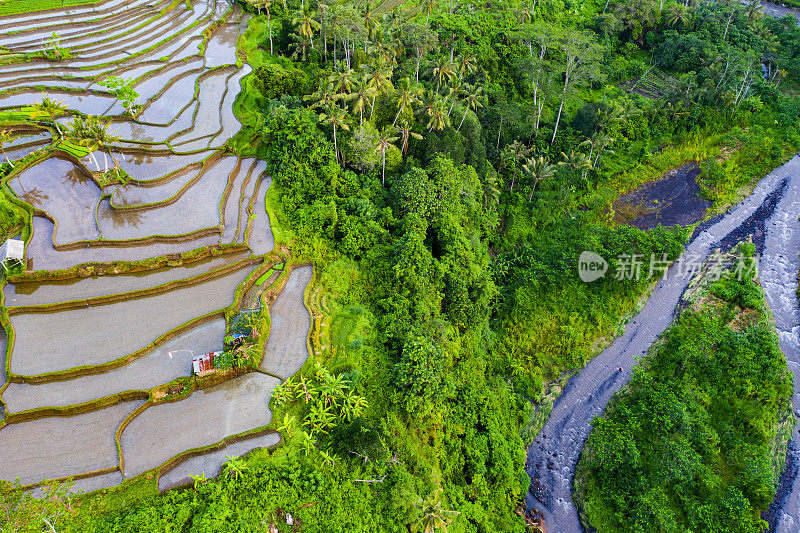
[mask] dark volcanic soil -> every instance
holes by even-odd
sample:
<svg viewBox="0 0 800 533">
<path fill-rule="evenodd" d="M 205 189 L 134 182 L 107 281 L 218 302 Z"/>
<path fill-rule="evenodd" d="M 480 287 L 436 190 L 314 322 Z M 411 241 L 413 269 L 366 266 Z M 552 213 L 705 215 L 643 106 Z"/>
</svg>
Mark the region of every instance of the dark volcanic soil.
<svg viewBox="0 0 800 533">
<path fill-rule="evenodd" d="M 700 196 L 700 186 L 696 181 L 701 169 L 694 163 L 690 163 L 669 172 L 660 178 L 620 197 L 615 204 L 617 222 L 628 224 L 641 229 L 651 229 L 658 225 L 667 226 L 681 225 L 685 226 L 696 222 L 702 218 L 711 203 Z"/>
</svg>

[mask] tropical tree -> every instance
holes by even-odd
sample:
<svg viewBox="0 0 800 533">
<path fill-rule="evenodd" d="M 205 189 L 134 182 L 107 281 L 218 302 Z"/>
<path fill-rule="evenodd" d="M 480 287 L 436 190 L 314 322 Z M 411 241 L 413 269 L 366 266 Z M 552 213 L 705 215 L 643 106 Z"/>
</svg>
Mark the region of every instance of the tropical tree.
<svg viewBox="0 0 800 533">
<path fill-rule="evenodd" d="M 744 7 L 744 11 L 749 23 L 751 23 L 764 17 L 764 15 L 762 2 L 759 0 L 749 0 Z"/>
<path fill-rule="evenodd" d="M 499 180 L 497 174 L 493 172 L 486 174 L 483 185 L 483 205 L 486 210 L 490 208 L 495 209 L 499 203 L 500 197 Z"/>
<path fill-rule="evenodd" d="M 606 155 L 614 153 L 609 148 L 614 141 L 614 139 L 601 131 L 593 133 L 591 137 L 585 139 L 581 144 L 581 146 L 589 146 L 590 150 L 588 156 L 591 162 L 592 155 L 597 155 L 592 163 L 592 167 L 596 167 L 598 161 L 601 153 Z"/>
<path fill-rule="evenodd" d="M 408 148 L 409 138 L 420 140 L 424 137 L 417 133 L 412 131 L 411 127 L 407 121 L 403 121 L 400 125 L 397 126 L 397 130 L 402 140 L 401 147 L 402 145 L 401 152 L 406 155 Z"/>
<path fill-rule="evenodd" d="M 418 84 L 413 82 L 408 78 L 403 78 L 398 85 L 396 91 L 398 112 L 397 113 L 392 124 L 394 127 L 400 115 L 405 111 L 413 108 L 421 103 L 421 97 L 425 90 Z"/>
<path fill-rule="evenodd" d="M 587 171 L 592 168 L 592 162 L 588 155 L 582 152 L 571 149 L 569 153 L 561 152 L 562 160 L 558 162 L 559 165 L 569 167 L 574 171 L 579 171 L 584 178 Z"/>
<path fill-rule="evenodd" d="M 372 107 L 371 101 L 374 94 L 374 89 L 369 85 L 365 76 L 359 76 L 355 82 L 353 90 L 347 97 L 350 100 L 352 100 L 352 113 L 359 113 L 359 125 L 363 125 L 363 117 L 364 111 L 367 106 Z"/>
<path fill-rule="evenodd" d="M 398 137 L 390 135 L 390 128 L 385 128 L 381 134 L 378 142 L 376 146 L 376 151 L 380 151 L 382 160 L 382 184 L 385 185 L 385 168 L 386 152 L 391 143 L 399 139 Z"/>
<path fill-rule="evenodd" d="M 448 57 L 443 56 L 426 71 L 426 75 L 430 75 L 432 79 L 436 79 L 437 83 L 436 93 L 438 94 L 442 85 L 455 76 L 455 70 L 453 69 L 453 65 Z"/>
<path fill-rule="evenodd" d="M 468 109 L 472 109 L 475 113 L 479 107 L 483 107 L 483 100 L 484 98 L 482 88 L 478 86 L 473 86 L 466 83 L 464 93 L 465 94 L 464 103 Z M 459 131 L 462 126 L 466 116 L 466 108 L 463 116 L 456 131 Z"/>
<path fill-rule="evenodd" d="M 335 92 L 344 95 L 349 94 L 353 84 L 354 78 L 354 71 L 348 67 L 345 63 L 340 63 L 328 78 L 329 83 Z"/>
<path fill-rule="evenodd" d="M 429 24 L 430 15 L 432 15 L 435 9 L 437 4 L 437 0 L 420 0 L 419 3 L 418 8 L 420 12 L 426 14 L 426 25 Z"/>
<path fill-rule="evenodd" d="M 429 131 L 433 130 L 440 131 L 451 125 L 450 118 L 448 115 L 446 105 L 443 99 L 439 95 L 435 95 L 432 106 L 428 109 L 429 120 L 427 126 Z"/>
<path fill-rule="evenodd" d="M 599 65 L 603 55 L 603 48 L 597 43 L 595 38 L 579 31 L 568 31 L 561 39 L 561 48 L 565 57 L 564 74 L 564 83 L 562 91 L 551 143 L 555 141 L 566 97 L 572 88 L 581 83 L 600 77 Z"/>
<path fill-rule="evenodd" d="M 521 167 L 531 154 L 532 150 L 531 148 L 527 147 L 519 140 L 515 140 L 504 148 L 501 154 L 501 165 L 511 170 L 512 174 L 512 180 L 510 190 L 512 191 L 519 171 Z"/>
<path fill-rule="evenodd" d="M 299 35 L 310 42 L 312 48 L 314 47 L 313 38 L 314 32 L 320 30 L 321 26 L 319 22 L 314 19 L 314 14 L 305 8 L 298 11 L 292 19 L 291 21 L 297 30 Z"/>
<path fill-rule="evenodd" d="M 5 146 L 12 142 L 17 136 L 14 132 L 3 129 L 0 132 L 0 150 L 5 158 L 7 163 L 14 169 L 14 164 L 10 160 L 5 150 Z"/>
<path fill-rule="evenodd" d="M 448 116 L 451 114 L 455 104 L 463 92 L 464 86 L 461 81 L 459 77 L 454 77 L 448 84 L 446 87 L 447 91 L 446 90 L 445 101 L 451 98 L 450 106 L 448 110 Z"/>
<path fill-rule="evenodd" d="M 529 197 L 530 202 L 532 199 L 533 193 L 537 184 L 546 179 L 553 177 L 557 171 L 557 166 L 549 164 L 545 159 L 543 155 L 536 158 L 530 158 L 523 166 L 523 171 L 531 178 L 531 189 Z"/>
<path fill-rule="evenodd" d="M 45 115 L 55 127 L 59 136 L 63 136 L 63 133 L 56 119 L 59 116 L 66 112 L 66 108 L 63 104 L 63 101 L 57 102 L 49 98 L 48 94 L 44 94 L 41 102 L 35 102 L 33 106 L 34 108 L 34 116 Z"/>
<path fill-rule="evenodd" d="M 402 36 L 403 41 L 407 46 L 413 50 L 416 59 L 415 70 L 415 81 L 419 82 L 419 74 L 422 58 L 438 44 L 438 35 L 426 25 L 419 25 L 411 24 L 404 28 Z"/>
<path fill-rule="evenodd" d="M 462 78 L 467 75 L 476 72 L 478 68 L 477 61 L 475 57 L 471 56 L 459 56 L 455 58 L 454 63 L 456 66 L 456 72 L 459 77 Z"/>
<path fill-rule="evenodd" d="M 329 82 L 320 82 L 317 90 L 313 93 L 304 97 L 305 100 L 313 103 L 308 107 L 311 109 L 324 109 L 334 105 L 341 97 L 341 95 L 335 92 L 333 84 Z"/>
<path fill-rule="evenodd" d="M 388 68 L 376 68 L 367 74 L 368 84 L 373 91 L 372 100 L 372 107 L 370 117 L 371 119 L 374 112 L 375 100 L 378 95 L 393 90 L 393 86 L 391 81 L 392 69 Z"/>
<path fill-rule="evenodd" d="M 367 37 L 364 41 L 364 50 L 366 53 L 367 49 L 368 41 L 372 41 L 375 32 L 380 26 L 380 22 L 378 18 L 372 10 L 372 6 L 370 1 L 367 1 L 361 14 L 364 29 Z"/>
<path fill-rule="evenodd" d="M 335 151 L 335 156 L 339 162 L 339 154 L 337 134 L 337 129 L 341 128 L 349 132 L 349 126 L 346 121 L 348 116 L 346 111 L 337 105 L 331 104 L 326 107 L 326 113 L 322 113 L 318 116 L 321 123 L 333 125 L 333 132 Z"/>
<path fill-rule="evenodd" d="M 108 134 L 108 124 L 100 120 L 96 117 L 91 116 L 78 124 L 78 119 L 73 123 L 78 125 L 77 129 L 73 128 L 73 133 L 78 144 L 88 148 L 99 172 L 100 167 L 92 152 L 96 150 L 102 150 L 104 159 L 104 173 L 109 171 L 107 156 L 107 151 L 110 145 L 119 141 L 119 137 Z"/>
<path fill-rule="evenodd" d="M 273 36 L 272 29 L 271 12 L 270 8 L 271 8 L 273 4 L 273 0 L 256 0 L 260 8 L 263 8 L 267 16 L 267 25 L 269 34 L 270 50 L 270 54 L 274 54 L 273 47 Z M 254 0 L 250 0 L 251 2 Z"/>
<path fill-rule="evenodd" d="M 306 61 L 308 55 L 313 47 L 313 41 L 307 37 L 293 33 L 288 36 L 292 40 L 287 47 L 292 51 L 291 58 L 295 60 L 299 59 L 302 61 Z"/>
<path fill-rule="evenodd" d="M 444 509 L 442 501 L 442 493 L 441 489 L 437 489 L 430 497 L 423 501 L 419 500 L 413 505 L 421 512 L 422 516 L 411 528 L 412 533 L 433 533 L 439 530 L 447 533 L 447 526 L 459 513 L 456 511 Z"/>
<path fill-rule="evenodd" d="M 675 4 L 670 9 L 666 19 L 667 24 L 671 26 L 676 26 L 680 25 L 685 28 L 691 17 L 690 8 L 684 4 Z"/>
</svg>

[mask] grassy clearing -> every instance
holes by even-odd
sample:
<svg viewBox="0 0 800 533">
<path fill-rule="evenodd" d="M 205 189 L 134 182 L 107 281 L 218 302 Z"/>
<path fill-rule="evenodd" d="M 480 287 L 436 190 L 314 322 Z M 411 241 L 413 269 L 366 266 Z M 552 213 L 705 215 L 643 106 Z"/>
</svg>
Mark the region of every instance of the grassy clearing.
<svg viewBox="0 0 800 533">
<path fill-rule="evenodd" d="M 659 178 L 671 170 L 691 162 L 699 164 L 703 169 L 699 179 L 705 197 L 713 202 L 708 216 L 724 211 L 750 193 L 755 183 L 772 170 L 792 157 L 798 149 L 796 139 L 788 138 L 778 130 L 755 125 L 751 127 L 738 127 L 723 133 L 716 129 L 695 131 L 655 154 L 648 154 L 633 167 L 612 177 L 610 183 L 611 187 L 621 195 Z"/>
</svg>

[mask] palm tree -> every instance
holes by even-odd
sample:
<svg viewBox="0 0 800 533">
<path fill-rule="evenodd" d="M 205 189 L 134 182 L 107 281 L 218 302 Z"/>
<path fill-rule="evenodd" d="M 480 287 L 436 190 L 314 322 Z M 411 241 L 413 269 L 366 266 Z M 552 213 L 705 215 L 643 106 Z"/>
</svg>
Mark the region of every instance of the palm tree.
<svg viewBox="0 0 800 533">
<path fill-rule="evenodd" d="M 48 117 L 49 121 L 53 123 L 57 131 L 59 136 L 63 136 L 63 133 L 55 117 L 61 116 L 66 111 L 66 107 L 63 105 L 63 101 L 59 102 L 50 99 L 48 95 L 44 94 L 41 102 L 34 103 L 34 109 L 35 107 L 34 115 L 44 115 Z"/>
<path fill-rule="evenodd" d="M 745 5 L 744 10 L 747 18 L 750 23 L 760 19 L 764 16 L 763 9 L 763 5 L 760 0 L 749 0 L 747 4 Z"/>
<path fill-rule="evenodd" d="M 398 137 L 391 136 L 389 128 L 385 128 L 381 134 L 376 147 L 376 151 L 380 151 L 382 160 L 382 184 L 385 185 L 385 167 L 386 151 L 392 142 L 398 140 Z"/>
<path fill-rule="evenodd" d="M 14 164 L 10 160 L 4 149 L 6 145 L 12 142 L 16 138 L 16 134 L 11 131 L 4 129 L 0 131 L 0 150 L 5 158 L 7 162 L 13 170 Z"/>
<path fill-rule="evenodd" d="M 428 112 L 430 118 L 427 126 L 430 131 L 434 129 L 437 131 L 441 131 L 450 125 L 450 119 L 447 113 L 445 102 L 439 95 L 435 95 L 433 103 Z"/>
<path fill-rule="evenodd" d="M 484 181 L 483 194 L 483 203 L 484 209 L 488 209 L 490 207 L 495 208 L 499 203 L 500 193 L 498 177 L 493 171 L 492 173 L 488 173 Z"/>
<path fill-rule="evenodd" d="M 363 125 L 363 117 L 364 109 L 368 106 L 372 107 L 371 100 L 375 91 L 369 85 L 365 77 L 361 76 L 356 81 L 353 91 L 347 97 L 348 99 L 353 101 L 353 113 L 359 113 L 359 125 Z"/>
<path fill-rule="evenodd" d="M 683 27 L 685 27 L 691 17 L 690 8 L 684 4 L 675 4 L 670 10 L 666 18 L 666 22 L 671 26 L 676 26 L 679 24 Z"/>
<path fill-rule="evenodd" d="M 367 51 L 368 40 L 372 41 L 375 30 L 380 28 L 380 22 L 377 17 L 373 12 L 371 2 L 367 0 L 363 11 L 361 12 L 363 24 L 368 39 L 365 39 L 364 46 L 364 51 Z"/>
<path fill-rule="evenodd" d="M 329 82 L 325 82 L 321 81 L 317 90 L 313 93 L 304 97 L 304 100 L 314 102 L 309 107 L 310 109 L 327 108 L 335 104 L 336 102 L 341 96 L 337 94 L 334 90 L 333 84 Z"/>
<path fill-rule="evenodd" d="M 451 114 L 456 102 L 463 91 L 464 86 L 461 82 L 460 78 L 454 77 L 449 83 L 446 87 L 447 91 L 446 90 L 445 100 L 452 98 L 448 112 L 448 116 Z"/>
<path fill-rule="evenodd" d="M 302 9 L 297 12 L 295 16 L 291 21 L 298 31 L 300 36 L 310 41 L 312 49 L 314 47 L 313 40 L 314 32 L 319 30 L 321 27 L 320 23 L 314 19 L 314 14 L 306 9 Z"/>
<path fill-rule="evenodd" d="M 515 140 L 504 148 L 501 154 L 501 162 L 502 166 L 512 169 L 512 182 L 510 188 L 512 192 L 514 186 L 521 162 L 526 161 L 533 149 L 526 147 L 520 140 Z"/>
<path fill-rule="evenodd" d="M 438 93 L 442 85 L 447 81 L 451 79 L 455 76 L 455 72 L 453 69 L 453 65 L 447 57 L 443 56 L 430 68 L 425 73 L 429 75 L 437 80 L 437 84 L 436 93 Z"/>
<path fill-rule="evenodd" d="M 341 94 L 346 94 L 350 92 L 353 83 L 354 71 L 344 63 L 340 63 L 328 78 L 329 83 L 330 83 L 335 91 Z"/>
<path fill-rule="evenodd" d="M 341 127 L 344 131 L 349 131 L 349 127 L 346 122 L 347 118 L 347 112 L 343 109 L 336 105 L 330 104 L 332 105 L 327 106 L 327 113 L 322 113 L 318 116 L 321 123 L 333 125 L 333 131 L 335 150 L 335 155 L 338 163 L 339 159 L 338 143 L 337 134 L 337 128 Z"/>
<path fill-rule="evenodd" d="M 76 117 L 74 120 L 70 130 L 67 134 L 68 139 L 78 145 L 86 148 L 88 152 L 87 154 L 95 164 L 99 172 L 100 166 L 94 154 L 96 147 L 92 138 L 93 134 L 87 120 Z"/>
<path fill-rule="evenodd" d="M 451 510 L 444 510 L 441 498 L 442 494 L 441 489 L 437 489 L 428 499 L 424 501 L 420 500 L 414 504 L 422 514 L 422 518 L 411 527 L 411 533 L 433 533 L 440 529 L 446 533 L 448 525 L 459 512 Z"/>
<path fill-rule="evenodd" d="M 392 69 L 388 68 L 379 68 L 374 70 L 367 75 L 369 86 L 373 89 L 372 102 L 372 107 L 370 117 L 371 119 L 374 112 L 375 99 L 377 95 L 393 90 L 393 86 L 391 81 Z"/>
<path fill-rule="evenodd" d="M 482 88 L 479 86 L 472 86 L 466 83 L 464 92 L 465 96 L 464 102 L 468 108 L 473 110 L 474 113 L 479 107 L 483 107 L 483 97 Z M 460 123 L 456 131 L 458 132 L 462 126 L 467 113 L 466 112 L 466 108 Z"/>
<path fill-rule="evenodd" d="M 411 127 L 407 121 L 403 121 L 400 125 L 397 126 L 397 130 L 402 140 L 402 145 L 401 152 L 406 155 L 408 148 L 409 138 L 420 140 L 424 137 L 419 134 L 412 131 Z"/>
<path fill-rule="evenodd" d="M 421 0 L 418 7 L 421 12 L 426 14 L 426 26 L 429 22 L 430 14 L 433 14 L 437 4 L 437 0 Z"/>
<path fill-rule="evenodd" d="M 99 150 L 103 151 L 104 163 L 104 172 L 108 172 L 107 151 L 110 145 L 119 141 L 119 137 L 108 134 L 108 124 L 99 120 L 97 117 L 90 117 L 85 121 L 81 122 L 77 130 L 73 130 L 80 145 L 88 147 L 90 151 Z M 100 169 L 99 164 L 92 153 L 98 172 Z"/>
<path fill-rule="evenodd" d="M 586 172 L 592 168 L 592 163 L 588 155 L 574 150 L 570 150 L 569 154 L 562 152 L 561 153 L 562 160 L 558 162 L 559 165 L 571 167 L 575 171 L 581 171 L 583 177 L 585 177 Z"/>
<path fill-rule="evenodd" d="M 529 196 L 529 201 L 532 201 L 533 193 L 537 184 L 545 179 L 553 177 L 556 173 L 557 169 L 556 165 L 550 165 L 542 155 L 537 158 L 530 158 L 527 163 L 523 164 L 523 169 L 530 177 L 532 182 L 530 195 Z"/>
<path fill-rule="evenodd" d="M 395 125 L 400 115 L 405 111 L 412 108 L 421 102 L 421 97 L 424 91 L 421 85 L 412 82 L 410 78 L 406 77 L 401 80 L 398 86 L 396 94 L 398 111 L 395 117 L 392 125 Z"/>
<path fill-rule="evenodd" d="M 273 37 L 272 30 L 271 13 L 270 9 L 272 6 L 272 0 L 260 0 L 260 4 L 264 9 L 266 13 L 267 17 L 267 25 L 269 33 L 270 49 L 270 54 L 273 54 Z"/>
<path fill-rule="evenodd" d="M 476 58 L 471 56 L 457 56 L 454 62 L 456 66 L 458 76 L 462 78 L 466 75 L 476 72 L 478 67 L 477 65 Z"/>
<path fill-rule="evenodd" d="M 590 137 L 585 139 L 581 144 L 581 146 L 590 146 L 590 151 L 588 155 L 591 162 L 592 155 L 596 153 L 596 157 L 592 165 L 595 167 L 602 151 L 606 154 L 613 153 L 613 152 L 607 148 L 614 142 L 614 139 L 602 132 L 596 132 Z"/>
<path fill-rule="evenodd" d="M 291 33 L 288 37 L 293 41 L 287 46 L 293 51 L 291 57 L 292 59 L 306 61 L 310 50 L 313 48 L 313 41 L 302 35 Z"/>
</svg>

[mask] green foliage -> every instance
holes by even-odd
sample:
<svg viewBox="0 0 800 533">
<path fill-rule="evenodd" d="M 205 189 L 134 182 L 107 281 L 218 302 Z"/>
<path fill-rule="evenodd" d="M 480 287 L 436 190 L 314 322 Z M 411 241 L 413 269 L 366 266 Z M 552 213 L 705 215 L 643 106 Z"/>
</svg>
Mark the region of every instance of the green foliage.
<svg viewBox="0 0 800 533">
<path fill-rule="evenodd" d="M 54 531 L 56 526 L 61 526 L 70 514 L 74 514 L 74 510 L 71 505 L 69 490 L 74 483 L 47 482 L 40 488 L 42 497 L 36 497 L 29 491 L 23 490 L 19 484 L 0 480 L 0 529 L 22 533 L 29 532 Z"/>
<path fill-rule="evenodd" d="M 111 89 L 116 97 L 127 113 L 131 116 L 135 115 L 142 106 L 136 102 L 140 96 L 134 89 L 135 83 L 135 79 L 128 79 L 117 76 L 109 76 L 101 81 L 99 85 Z"/>
<path fill-rule="evenodd" d="M 339 423 L 343 421 L 351 422 L 363 415 L 368 406 L 367 400 L 354 392 L 351 376 L 340 374 L 335 376 L 326 368 L 318 364 L 313 379 L 307 380 L 303 375 L 298 379 L 290 378 L 280 385 L 272 396 L 277 406 L 298 402 L 300 406 L 300 426 L 312 438 L 319 433 L 327 434 Z M 286 433 L 291 434 L 297 427 L 289 422 L 289 418 L 284 418 Z"/>
<path fill-rule="evenodd" d="M 745 321 L 746 312 L 732 307 L 722 314 L 717 306 L 698 304 L 684 312 L 649 356 L 636 367 L 628 387 L 616 396 L 602 417 L 596 418 L 576 475 L 576 492 L 590 523 L 600 531 L 760 531 L 766 526 L 759 515 L 771 502 L 783 462 L 778 458 L 773 466 L 773 455 L 781 448 L 779 427 L 787 413 L 792 386 L 786 363 L 771 325 L 759 310 L 758 320 Z M 710 292 L 730 305 L 763 309 L 763 296 L 754 281 L 729 275 L 711 285 Z"/>
</svg>

